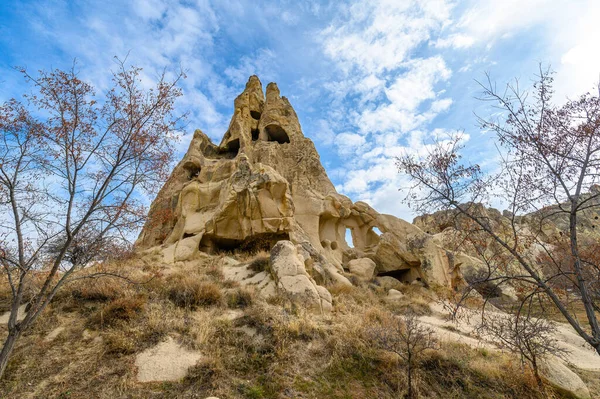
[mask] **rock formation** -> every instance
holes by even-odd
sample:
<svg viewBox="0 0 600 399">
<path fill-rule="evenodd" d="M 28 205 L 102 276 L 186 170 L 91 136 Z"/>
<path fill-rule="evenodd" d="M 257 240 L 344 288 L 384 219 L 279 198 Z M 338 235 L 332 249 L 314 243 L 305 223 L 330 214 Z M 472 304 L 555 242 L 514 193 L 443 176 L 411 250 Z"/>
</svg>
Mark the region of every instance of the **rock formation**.
<svg viewBox="0 0 600 399">
<path fill-rule="evenodd" d="M 373 275 L 393 277 L 408 282 L 419 280 L 428 285 L 450 286 L 454 280 L 453 257 L 418 227 L 393 216 L 380 214 L 364 202 L 354 202 L 336 191 L 320 162 L 319 156 L 312 141 L 303 135 L 297 115 L 286 97 L 282 97 L 276 84 L 271 82 L 266 89 L 266 98 L 258 77 L 251 76 L 244 91 L 234 100 L 234 114 L 221 142 L 217 147 L 201 130 L 196 130 L 188 150 L 152 204 L 148 220 L 137 241 L 137 248 L 161 252 L 166 262 L 190 261 L 201 252 L 211 254 L 234 251 L 271 250 L 279 241 L 289 241 L 305 255 L 291 254 L 304 262 L 310 278 L 316 283 L 308 296 L 319 293 L 318 287 L 335 283 L 350 284 L 351 272 L 357 273 L 359 279 L 368 279 Z M 281 288 L 289 275 L 271 275 Z M 347 230 L 351 231 L 353 248 L 345 240 Z M 370 261 L 375 265 L 374 271 L 369 267 Z"/>
</svg>

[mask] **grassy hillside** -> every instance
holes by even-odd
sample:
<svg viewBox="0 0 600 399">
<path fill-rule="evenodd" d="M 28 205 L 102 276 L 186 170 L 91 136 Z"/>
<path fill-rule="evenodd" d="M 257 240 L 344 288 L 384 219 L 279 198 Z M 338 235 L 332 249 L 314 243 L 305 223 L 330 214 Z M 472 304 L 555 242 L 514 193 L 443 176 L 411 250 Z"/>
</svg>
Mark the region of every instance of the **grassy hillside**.
<svg viewBox="0 0 600 399">
<path fill-rule="evenodd" d="M 126 273 L 136 284 L 110 277 L 81 280 L 68 284 L 36 324 L 19 342 L 0 387 L 0 398 L 203 398 L 210 396 L 224 398 L 399 398 L 405 392 L 406 386 L 402 364 L 397 357 L 375 348 L 369 340 L 368 329 L 391 314 L 401 314 L 408 309 L 422 313 L 429 312 L 427 304 L 436 298 L 436 294 L 414 285 L 398 286 L 406 295 L 404 300 L 392 305 L 384 300 L 385 290 L 372 283 L 353 288 L 337 286 L 330 288 L 334 298 L 334 313 L 324 316 L 309 314 L 280 296 L 266 301 L 256 297 L 252 290 L 223 280 L 220 270 L 220 258 L 214 257 L 164 270 L 157 262 L 135 259 L 102 268 Z M 422 398 L 542 398 L 530 373 L 522 368 L 519 360 L 507 354 L 443 342 L 440 350 L 428 352 L 423 361 L 418 381 L 418 390 Z M 137 383 L 136 355 L 164 340 L 168 335 L 189 350 L 199 352 L 203 357 L 180 382 Z M 600 385 L 597 372 L 580 372 L 592 390 Z M 7 306 L 8 293 L 5 280 L 2 285 L 0 306 Z M 560 398 L 560 394 L 548 388 L 547 396 Z M 6 334 L 6 326 L 0 326 L 0 334 Z"/>
</svg>

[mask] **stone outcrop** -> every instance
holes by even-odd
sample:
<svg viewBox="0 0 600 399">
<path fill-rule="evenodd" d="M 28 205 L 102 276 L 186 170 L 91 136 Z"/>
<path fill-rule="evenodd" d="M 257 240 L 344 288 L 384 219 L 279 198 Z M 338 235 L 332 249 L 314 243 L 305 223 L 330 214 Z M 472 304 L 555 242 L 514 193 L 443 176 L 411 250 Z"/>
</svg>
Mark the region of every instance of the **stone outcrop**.
<svg viewBox="0 0 600 399">
<path fill-rule="evenodd" d="M 256 76 L 251 76 L 244 91 L 234 100 L 234 113 L 228 129 L 219 145 L 214 145 L 205 134 L 197 129 L 186 154 L 179 163 L 151 206 L 149 218 L 136 243 L 138 249 L 160 251 L 166 262 L 190 261 L 201 252 L 211 254 L 235 251 L 273 250 L 277 242 L 288 241 L 297 246 L 298 256 L 304 258 L 306 272 L 319 288 L 332 284 L 350 284 L 348 277 L 353 273 L 362 279 L 383 275 L 407 282 L 419 280 L 428 285 L 451 286 L 454 280 L 452 256 L 419 228 L 393 216 L 380 214 L 364 202 L 353 202 L 336 191 L 322 166 L 313 142 L 303 135 L 298 118 L 287 98 L 281 96 L 277 84 L 269 83 L 264 96 L 261 83 Z M 272 277 L 278 280 L 278 287 L 294 293 L 297 287 L 288 283 L 289 276 L 276 273 Z M 375 265 L 374 269 L 349 267 L 350 262 L 358 259 L 368 259 Z M 345 241 L 347 230 L 352 235 L 352 244 Z M 314 292 L 309 289 L 311 300 L 317 300 Z"/>
<path fill-rule="evenodd" d="M 302 304 L 307 308 L 316 308 L 323 312 L 327 312 L 331 310 L 332 304 L 332 298 L 330 293 L 324 287 L 317 285 L 307 272 L 305 268 L 305 259 L 299 254 L 295 245 L 289 241 L 280 241 L 272 248 L 270 257 L 271 263 L 271 270 L 274 278 L 279 289 L 284 292 L 293 300 Z"/>
<path fill-rule="evenodd" d="M 566 366 L 563 361 L 556 357 L 553 357 L 542 362 L 541 369 L 542 374 L 545 379 L 560 392 L 565 394 L 569 397 L 581 399 L 590 399 L 591 397 L 588 387 L 586 385 L 579 376 Z"/>
</svg>

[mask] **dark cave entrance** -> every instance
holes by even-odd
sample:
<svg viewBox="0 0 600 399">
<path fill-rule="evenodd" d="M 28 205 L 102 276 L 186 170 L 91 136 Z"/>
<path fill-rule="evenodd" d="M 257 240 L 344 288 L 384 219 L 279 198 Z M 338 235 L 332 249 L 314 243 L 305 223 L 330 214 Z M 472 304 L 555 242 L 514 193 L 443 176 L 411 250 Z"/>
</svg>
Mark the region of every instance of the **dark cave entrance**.
<svg viewBox="0 0 600 399">
<path fill-rule="evenodd" d="M 262 251 L 270 251 L 277 242 L 283 240 L 289 240 L 289 234 L 283 232 L 281 233 L 263 233 L 254 235 L 243 240 L 219 237 L 209 234 L 203 236 L 199 245 L 199 250 L 203 252 L 211 254 L 232 253 L 239 253 L 241 252 L 254 253 Z"/>
</svg>

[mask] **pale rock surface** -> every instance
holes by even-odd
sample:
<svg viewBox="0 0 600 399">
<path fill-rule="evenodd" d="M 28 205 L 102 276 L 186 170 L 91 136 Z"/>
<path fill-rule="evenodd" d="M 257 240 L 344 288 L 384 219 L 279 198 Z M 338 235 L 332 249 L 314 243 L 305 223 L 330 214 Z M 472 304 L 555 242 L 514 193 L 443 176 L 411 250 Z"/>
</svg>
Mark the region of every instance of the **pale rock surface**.
<svg viewBox="0 0 600 399">
<path fill-rule="evenodd" d="M 53 340 L 59 336 L 65 329 L 65 327 L 61 326 L 59 326 L 50 332 L 44 339 L 45 342 L 49 342 Z"/>
<path fill-rule="evenodd" d="M 387 276 L 379 276 L 374 279 L 375 283 L 381 287 L 386 290 L 392 289 L 396 289 L 396 290 L 402 286 L 403 285 L 400 281 L 393 277 Z"/>
<path fill-rule="evenodd" d="M 404 298 L 404 294 L 401 292 L 395 289 L 390 289 L 386 298 L 387 301 L 391 301 L 391 302 L 400 300 Z"/>
<path fill-rule="evenodd" d="M 303 304 L 308 308 L 318 309 L 322 312 L 327 312 L 331 310 L 332 297 L 326 288 L 318 286 L 315 282 L 308 274 L 305 268 L 303 256 L 299 255 L 297 247 L 291 241 L 279 241 L 271 251 L 271 269 L 277 285 L 277 288 L 284 293 L 291 299 Z"/>
<path fill-rule="evenodd" d="M 439 303 L 430 303 L 432 314 L 419 317 L 419 321 L 424 325 L 432 329 L 438 340 L 462 343 L 475 348 L 485 348 L 495 350 L 500 350 L 494 344 L 476 334 L 480 313 L 474 310 L 462 309 L 463 313 L 453 323 L 448 320 L 447 304 Z M 600 371 L 600 363 L 598 355 L 593 348 L 585 343 L 568 324 L 558 323 L 555 338 L 560 347 L 566 351 L 565 361 L 580 369 Z M 554 386 L 577 397 L 584 398 L 590 398 L 589 390 L 581 378 L 567 367 L 561 359 L 553 358 L 540 366 L 541 374 Z M 502 311 L 492 307 L 485 312 L 490 317 L 505 315 Z"/>
<path fill-rule="evenodd" d="M 362 280 L 369 281 L 373 279 L 376 266 L 375 262 L 368 258 L 360 258 L 358 259 L 354 259 L 348 262 L 348 267 L 350 272 Z"/>
<path fill-rule="evenodd" d="M 142 352 L 136 356 L 135 364 L 138 369 L 137 380 L 141 382 L 162 381 L 177 381 L 185 377 L 189 368 L 197 363 L 203 357 L 200 353 L 187 350 L 175 342 L 170 336 L 166 341 L 162 342 L 157 345 Z"/>
<path fill-rule="evenodd" d="M 579 399 L 592 399 L 588 388 L 579 376 L 567 367 L 559 358 L 554 357 L 543 362 L 540 368 L 541 374 L 546 378 L 549 383 L 564 393 L 567 393 Z"/>
<path fill-rule="evenodd" d="M 17 311 L 17 321 L 20 321 L 24 319 L 26 315 L 26 305 L 20 305 Z M 0 324 L 8 324 L 8 323 L 10 316 L 10 311 L 8 311 L 1 315 L 0 316 Z"/>
</svg>

